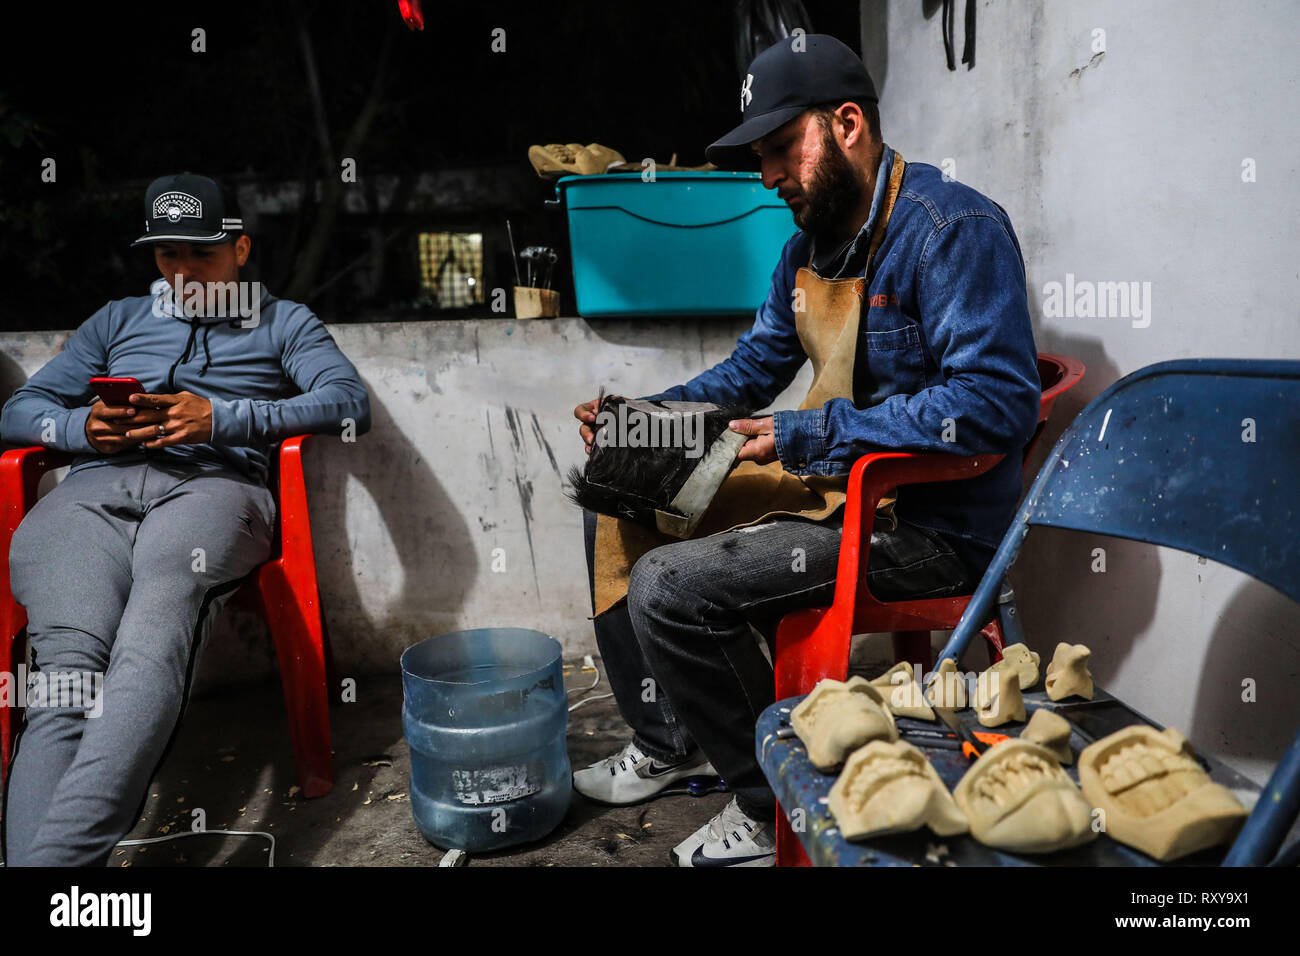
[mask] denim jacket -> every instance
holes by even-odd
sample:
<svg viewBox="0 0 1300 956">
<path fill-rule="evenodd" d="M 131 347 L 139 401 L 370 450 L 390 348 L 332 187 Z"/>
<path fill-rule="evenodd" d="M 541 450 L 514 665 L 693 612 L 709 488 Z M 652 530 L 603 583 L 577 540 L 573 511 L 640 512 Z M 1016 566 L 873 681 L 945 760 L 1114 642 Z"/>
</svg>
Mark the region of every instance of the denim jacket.
<svg viewBox="0 0 1300 956">
<path fill-rule="evenodd" d="M 843 475 L 865 453 L 895 450 L 970 455 L 999 452 L 1007 456 L 986 474 L 960 481 L 903 486 L 894 512 L 905 520 L 941 533 L 976 574 L 983 571 L 1013 518 L 1021 490 L 1022 453 L 1036 427 L 1041 394 L 1021 250 L 1007 214 L 998 204 L 960 182 L 946 181 L 935 166 L 908 162 L 900 192 L 869 278 L 855 363 L 855 400 L 833 399 L 816 409 L 776 411 L 773 432 L 782 467 L 794 474 Z M 810 263 L 811 237 L 800 230 L 787 241 L 756 319 L 727 359 L 685 383 L 653 398 L 740 404 L 764 409 L 789 385 L 807 358 L 797 335 L 792 299 L 797 269 Z M 886 145 L 877 174 L 875 195 L 867 223 L 827 279 L 863 274 L 867 244 L 881 207 L 895 153 Z"/>
</svg>

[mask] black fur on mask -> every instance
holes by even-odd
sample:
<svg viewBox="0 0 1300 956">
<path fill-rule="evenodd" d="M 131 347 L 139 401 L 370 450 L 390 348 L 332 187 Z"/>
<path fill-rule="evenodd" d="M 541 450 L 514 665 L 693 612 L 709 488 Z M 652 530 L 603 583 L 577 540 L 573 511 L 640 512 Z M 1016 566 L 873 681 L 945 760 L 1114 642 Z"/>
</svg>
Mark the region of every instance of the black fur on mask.
<svg viewBox="0 0 1300 956">
<path fill-rule="evenodd" d="M 702 451 L 700 457 L 687 457 L 685 447 L 632 447 L 601 443 L 601 435 L 609 422 L 597 426 L 591 452 L 584 467 L 571 467 L 568 476 L 572 490 L 566 493 L 570 500 L 590 511 L 631 520 L 651 528 L 656 528 L 655 510 L 675 512 L 668 506 L 687 479 L 732 420 L 750 417 L 750 410 L 744 407 L 710 405 L 690 414 L 703 414 L 703 424 L 697 428 Z M 627 402 L 623 397 L 612 396 L 604 399 L 598 407 L 597 416 L 606 411 L 618 421 L 619 407 Z M 627 417 L 646 414 L 630 407 L 626 411 Z M 663 402 L 652 402 L 657 406 L 669 410 Z M 618 436 L 610 436 L 605 441 L 616 441 Z"/>
</svg>

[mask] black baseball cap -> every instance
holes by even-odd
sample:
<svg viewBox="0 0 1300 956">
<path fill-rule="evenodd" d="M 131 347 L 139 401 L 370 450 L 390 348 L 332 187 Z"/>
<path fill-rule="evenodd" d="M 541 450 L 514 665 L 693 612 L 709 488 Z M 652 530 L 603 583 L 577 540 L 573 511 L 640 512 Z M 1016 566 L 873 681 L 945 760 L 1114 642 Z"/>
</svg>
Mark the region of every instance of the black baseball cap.
<svg viewBox="0 0 1300 956">
<path fill-rule="evenodd" d="M 132 243 L 132 247 L 160 241 L 180 241 L 217 244 L 231 240 L 244 231 L 237 203 L 216 181 L 208 177 L 187 172 L 157 178 L 148 186 L 145 197 L 146 233 Z"/>
<path fill-rule="evenodd" d="M 706 148 L 707 159 L 719 165 L 738 165 L 748 158 L 749 146 L 812 107 L 851 100 L 879 101 L 876 89 L 861 58 L 840 40 L 825 34 L 810 34 L 784 38 L 755 57 L 742 84 L 740 101 L 743 123 Z"/>
</svg>

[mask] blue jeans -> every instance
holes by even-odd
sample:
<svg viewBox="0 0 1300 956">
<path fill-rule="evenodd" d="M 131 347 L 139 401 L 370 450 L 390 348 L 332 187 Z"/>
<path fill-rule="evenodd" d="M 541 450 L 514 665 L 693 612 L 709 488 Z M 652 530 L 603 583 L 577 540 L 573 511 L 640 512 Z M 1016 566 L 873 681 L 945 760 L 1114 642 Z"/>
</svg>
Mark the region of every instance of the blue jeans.
<svg viewBox="0 0 1300 956">
<path fill-rule="evenodd" d="M 782 615 L 800 608 L 831 605 L 840 547 L 840 514 L 823 523 L 790 518 L 698 539 L 671 543 L 648 552 L 633 567 L 627 601 L 595 618 L 595 633 L 607 676 L 621 714 L 642 751 L 664 762 L 679 762 L 700 748 L 737 797 L 742 810 L 755 819 L 764 819 L 775 811 L 775 799 L 756 761 L 753 734 L 758 714 L 774 700 L 774 672 L 751 630 L 751 623 L 771 641 Z M 874 530 L 867 574 L 872 592 L 882 599 L 951 596 L 970 592 L 978 582 L 944 538 L 936 532 L 900 522 L 896 531 Z M 595 514 L 587 512 L 584 519 L 590 582 L 594 583 Z"/>
</svg>

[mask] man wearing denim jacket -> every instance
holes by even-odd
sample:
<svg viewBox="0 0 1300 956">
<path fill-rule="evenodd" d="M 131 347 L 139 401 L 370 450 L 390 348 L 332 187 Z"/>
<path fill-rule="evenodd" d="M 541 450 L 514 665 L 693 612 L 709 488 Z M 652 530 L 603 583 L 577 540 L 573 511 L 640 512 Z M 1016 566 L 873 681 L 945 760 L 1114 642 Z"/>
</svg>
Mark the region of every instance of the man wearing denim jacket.
<svg viewBox="0 0 1300 956">
<path fill-rule="evenodd" d="M 994 468 L 974 479 L 899 487 L 896 531 L 878 530 L 872 534 L 869 575 L 872 591 L 885 600 L 969 593 L 981 577 L 1012 518 L 1021 490 L 1021 455 L 1036 426 L 1040 391 L 1021 252 L 1008 216 L 998 204 L 927 164 L 907 162 L 881 243 L 870 265 L 854 368 L 854 397 L 732 424 L 750 437 L 740 457 L 760 463 L 776 461 L 795 475 L 845 475 L 859 457 L 878 450 L 1006 455 Z M 839 523 L 789 519 L 657 548 L 633 568 L 626 611 L 597 617 L 597 639 L 622 712 L 636 734 L 624 751 L 575 775 L 575 787 L 594 799 L 623 804 L 649 798 L 682 777 L 717 771 L 737 799 L 671 853 L 677 865 L 771 865 L 774 800 L 754 756 L 754 719 L 774 697 L 772 669 L 751 637 L 748 625 L 769 626 L 793 609 L 831 603 L 839 548 Z M 789 385 L 807 358 L 799 339 L 791 300 L 797 272 L 804 265 L 825 279 L 864 275 L 871 236 L 886 205 L 886 186 L 899 156 L 880 139 L 874 87 L 856 54 L 833 38 L 814 35 L 780 42 L 754 60 L 742 90 L 743 125 L 709 148 L 710 158 L 722 164 L 751 147 L 761 159 L 763 183 L 788 202 L 800 229 L 786 244 L 755 322 L 726 361 L 651 398 L 766 407 Z M 652 702 L 637 697 L 648 673 L 662 690 Z M 807 568 L 792 574 L 790 554 L 803 549 Z M 575 410 L 582 421 L 591 423 L 589 403 Z"/>
</svg>

